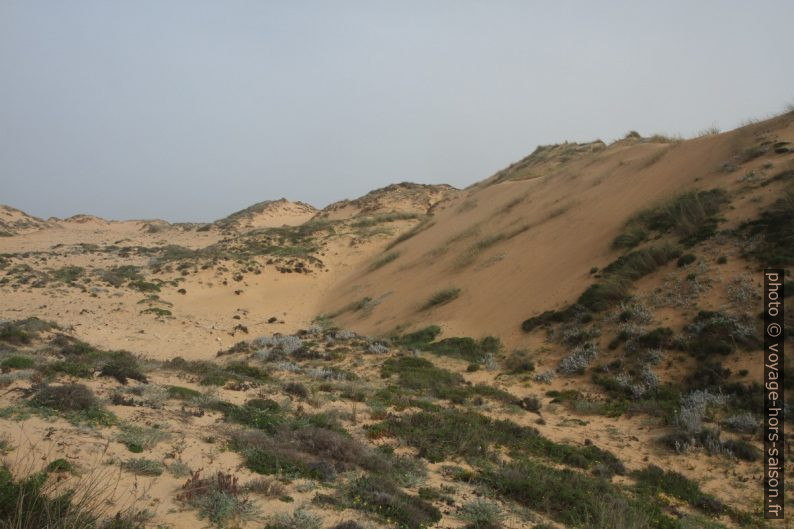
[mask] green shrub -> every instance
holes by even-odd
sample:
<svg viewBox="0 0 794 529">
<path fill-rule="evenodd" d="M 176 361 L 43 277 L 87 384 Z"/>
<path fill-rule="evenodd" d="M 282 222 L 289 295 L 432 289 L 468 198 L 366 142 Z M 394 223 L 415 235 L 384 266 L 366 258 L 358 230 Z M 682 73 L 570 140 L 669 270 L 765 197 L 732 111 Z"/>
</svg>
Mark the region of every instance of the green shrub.
<svg viewBox="0 0 794 529">
<path fill-rule="evenodd" d="M 186 387 L 178 386 L 167 386 L 168 397 L 181 400 L 188 400 L 199 397 L 202 395 L 200 392 Z"/>
<path fill-rule="evenodd" d="M 560 311 L 546 311 L 537 316 L 532 317 L 522 322 L 521 327 L 524 332 L 530 332 L 539 327 L 548 325 L 554 323 L 560 323 L 568 321 L 574 317 L 575 311 L 572 306 Z"/>
<path fill-rule="evenodd" d="M 422 358 L 410 356 L 402 356 L 388 359 L 381 368 L 381 376 L 388 377 L 398 374 L 398 384 L 402 387 L 416 391 L 424 395 L 428 395 L 437 398 L 462 401 L 466 396 L 466 391 L 463 386 L 464 380 L 461 375 L 437 367 L 431 362 Z"/>
<path fill-rule="evenodd" d="M 439 355 L 460 358 L 472 363 L 479 363 L 484 361 L 488 356 L 493 355 L 501 351 L 502 347 L 501 341 L 497 338 L 492 336 L 488 336 L 480 340 L 475 340 L 469 337 L 454 337 L 448 338 L 422 346 L 421 349 Z"/>
<path fill-rule="evenodd" d="M 633 472 L 632 476 L 637 482 L 636 487 L 642 493 L 654 495 L 661 492 L 685 501 L 694 507 L 698 508 L 709 514 L 720 514 L 725 510 L 725 506 L 713 497 L 702 492 L 697 483 L 674 471 L 665 471 L 653 464 L 644 469 Z"/>
<path fill-rule="evenodd" d="M 35 360 L 30 357 L 17 355 L 13 355 L 4 359 L 0 363 L 0 367 L 8 369 L 29 369 L 35 367 Z"/>
</svg>

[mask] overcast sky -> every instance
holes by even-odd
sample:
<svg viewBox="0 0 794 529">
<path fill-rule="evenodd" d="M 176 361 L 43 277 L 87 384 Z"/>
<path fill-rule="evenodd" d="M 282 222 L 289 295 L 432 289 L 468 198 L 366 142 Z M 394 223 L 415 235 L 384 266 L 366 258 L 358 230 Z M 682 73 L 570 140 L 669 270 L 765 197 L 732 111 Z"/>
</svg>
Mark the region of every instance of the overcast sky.
<svg viewBox="0 0 794 529">
<path fill-rule="evenodd" d="M 0 0 L 0 201 L 41 217 L 91 213 L 110 218 L 162 218 L 173 221 L 209 221 L 261 200 L 285 197 L 320 206 L 402 180 L 467 186 L 531 152 L 536 145 L 565 141 L 614 140 L 629 130 L 690 136 L 714 124 L 726 131 L 747 119 L 777 113 L 794 100 L 793 32 L 794 1 L 545 2 L 496 0 L 293 1 L 192 0 L 74 1 Z"/>
</svg>

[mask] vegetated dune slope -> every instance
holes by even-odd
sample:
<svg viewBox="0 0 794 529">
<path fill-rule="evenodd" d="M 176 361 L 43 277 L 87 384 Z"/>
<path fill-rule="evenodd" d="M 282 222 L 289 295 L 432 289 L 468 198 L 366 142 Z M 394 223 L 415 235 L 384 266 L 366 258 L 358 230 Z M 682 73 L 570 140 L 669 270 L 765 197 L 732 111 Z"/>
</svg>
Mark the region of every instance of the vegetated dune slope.
<svg viewBox="0 0 794 529">
<path fill-rule="evenodd" d="M 318 303 L 331 287 L 377 253 L 383 245 L 421 216 L 443 196 L 458 192 L 451 187 L 397 184 L 345 203 L 352 206 L 334 207 L 333 219 L 314 218 L 318 210 L 307 204 L 282 200 L 260 202 L 210 224 L 185 223 L 173 224 L 160 220 L 112 221 L 89 215 L 42 221 L 9 207 L 1 210 L 10 234 L 0 237 L 0 319 L 15 319 L 33 313 L 77 329 L 83 338 L 104 347 L 134 350 L 156 358 L 206 358 L 251 334 L 289 333 L 308 326 L 319 312 Z"/>
<path fill-rule="evenodd" d="M 786 147 L 778 153 L 757 144 L 773 136 L 775 141 L 794 141 L 794 114 L 790 113 L 729 132 L 680 141 L 656 137 L 643 139 L 634 133 L 608 146 L 600 142 L 540 147 L 535 153 L 434 208 L 432 216 L 405 241 L 388 245 L 375 263 L 365 263 L 361 269 L 332 289 L 321 305 L 325 314 L 333 314 L 339 326 L 370 334 L 387 334 L 396 330 L 414 329 L 434 322 L 445 328 L 445 335 L 498 336 L 513 346 L 523 339 L 519 323 L 531 316 L 570 304 L 592 283 L 591 268 L 602 268 L 621 254 L 610 246 L 626 222 L 634 213 L 689 190 L 720 188 L 731 191 L 740 187 L 741 176 L 774 160 L 775 170 L 793 162 Z M 441 289 L 461 289 L 455 300 L 423 311 L 430 297 Z M 758 216 L 756 204 L 746 218 Z"/>
</svg>

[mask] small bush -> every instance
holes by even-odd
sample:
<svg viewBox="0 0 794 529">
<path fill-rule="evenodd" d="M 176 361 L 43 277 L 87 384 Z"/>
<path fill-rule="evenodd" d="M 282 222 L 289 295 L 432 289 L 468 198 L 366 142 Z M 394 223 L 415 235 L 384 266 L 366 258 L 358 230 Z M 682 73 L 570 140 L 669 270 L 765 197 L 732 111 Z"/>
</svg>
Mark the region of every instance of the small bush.
<svg viewBox="0 0 794 529">
<path fill-rule="evenodd" d="M 119 351 L 112 354 L 111 360 L 103 366 L 100 372 L 100 376 L 105 376 L 112 377 L 122 384 L 127 384 L 128 379 L 132 379 L 144 383 L 148 383 L 148 378 L 141 371 L 137 360 L 133 354 L 126 351 Z"/>
<path fill-rule="evenodd" d="M 685 254 L 678 258 L 676 265 L 680 268 L 686 266 L 695 262 L 697 258 L 692 254 Z"/>
<path fill-rule="evenodd" d="M 87 411 L 98 407 L 98 402 L 92 391 L 86 386 L 82 384 L 66 384 L 62 385 L 47 385 L 40 387 L 31 400 L 36 405 L 64 412 L 79 411 Z"/>
<path fill-rule="evenodd" d="M 400 490 L 393 484 L 373 477 L 365 476 L 352 481 L 345 492 L 351 507 L 373 513 L 384 519 L 393 521 L 400 527 L 406 529 L 423 529 L 432 525 L 441 519 L 441 512 L 431 504 L 416 496 L 411 496 Z"/>
</svg>

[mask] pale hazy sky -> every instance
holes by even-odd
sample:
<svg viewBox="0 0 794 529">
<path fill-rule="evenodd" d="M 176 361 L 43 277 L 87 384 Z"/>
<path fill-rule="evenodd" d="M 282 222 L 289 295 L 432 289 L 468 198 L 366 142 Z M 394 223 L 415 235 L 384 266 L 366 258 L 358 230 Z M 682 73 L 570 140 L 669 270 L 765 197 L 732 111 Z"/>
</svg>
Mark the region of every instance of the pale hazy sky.
<svg viewBox="0 0 794 529">
<path fill-rule="evenodd" d="M 321 206 L 395 182 L 449 183 L 461 187 L 482 179 L 545 143 L 616 139 L 628 131 L 692 135 L 712 125 L 729 130 L 745 119 L 777 113 L 794 100 L 794 1 L 781 1 L 549 2 L 494 0 L 295 1 L 191 0 L 0 0 L 0 201 L 46 218 L 85 212 L 108 217 L 208 221 L 261 200 L 284 197 Z"/>
</svg>

